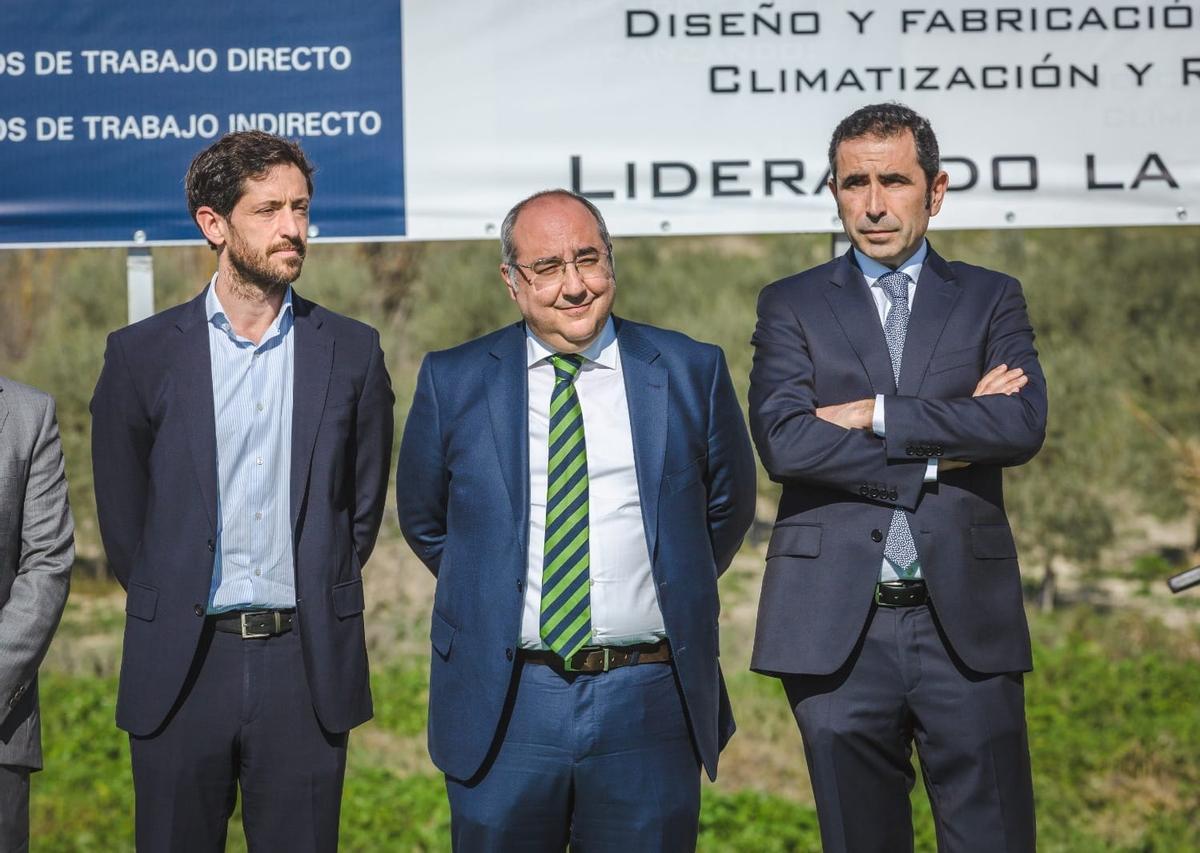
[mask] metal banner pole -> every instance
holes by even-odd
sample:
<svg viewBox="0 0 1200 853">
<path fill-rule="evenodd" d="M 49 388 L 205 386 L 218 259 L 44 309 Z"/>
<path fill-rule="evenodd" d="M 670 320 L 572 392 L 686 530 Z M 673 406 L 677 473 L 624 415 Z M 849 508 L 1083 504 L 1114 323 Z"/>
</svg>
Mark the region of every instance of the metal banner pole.
<svg viewBox="0 0 1200 853">
<path fill-rule="evenodd" d="M 153 270 L 153 262 L 150 248 L 132 248 L 128 250 L 127 261 L 128 322 L 131 324 L 148 317 L 154 313 Z"/>
</svg>

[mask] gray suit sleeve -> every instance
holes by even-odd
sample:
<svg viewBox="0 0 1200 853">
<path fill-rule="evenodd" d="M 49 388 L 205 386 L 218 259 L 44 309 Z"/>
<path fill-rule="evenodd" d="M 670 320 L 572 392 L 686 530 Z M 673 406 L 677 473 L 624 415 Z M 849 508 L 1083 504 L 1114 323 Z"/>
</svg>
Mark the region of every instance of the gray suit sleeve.
<svg viewBox="0 0 1200 853">
<path fill-rule="evenodd" d="M 9 598 L 0 609 L 0 646 L 3 650 L 0 667 L 0 725 L 17 704 L 34 678 L 59 622 L 68 593 L 70 573 L 74 557 L 74 525 L 68 502 L 65 468 L 53 400 L 45 396 L 42 411 L 30 415 L 39 422 L 31 453 L 28 476 L 24 484 L 19 560 Z"/>
</svg>

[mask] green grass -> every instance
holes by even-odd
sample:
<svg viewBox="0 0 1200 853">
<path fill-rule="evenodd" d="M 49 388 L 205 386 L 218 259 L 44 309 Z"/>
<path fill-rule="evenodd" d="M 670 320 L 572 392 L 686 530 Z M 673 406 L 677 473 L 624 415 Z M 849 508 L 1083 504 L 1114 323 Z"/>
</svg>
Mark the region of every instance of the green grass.
<svg viewBox="0 0 1200 853">
<path fill-rule="evenodd" d="M 1025 680 L 1041 851 L 1188 851 L 1200 848 L 1200 638 L 1194 630 L 1179 632 L 1134 614 L 1094 614 L 1081 609 L 1033 619 L 1037 670 Z M 43 723 L 47 770 L 34 777 L 32 813 L 35 851 L 120 851 L 132 849 L 132 798 L 126 737 L 113 726 L 114 679 L 47 672 L 42 679 Z M 369 747 L 366 732 L 354 735 L 342 811 L 342 849 L 353 852 L 448 850 L 449 815 L 441 778 L 424 759 L 406 772 L 390 765 L 389 753 Z M 750 789 L 704 786 L 700 850 L 718 852 L 818 851 L 819 835 L 814 809 L 809 802 Z M 426 701 L 425 661 L 401 659 L 377 672 L 373 681 L 378 716 L 370 738 L 396 739 L 409 753 L 420 748 Z M 738 738 L 763 738 L 774 744 L 799 742 L 794 727 L 771 721 L 772 700 L 779 701 L 777 719 L 787 716 L 784 701 L 772 681 L 734 672 L 729 679 L 735 710 L 744 709 Z M 918 850 L 935 849 L 928 803 L 919 783 L 913 797 Z M 236 824 L 230 831 L 230 851 L 246 849 Z"/>
</svg>

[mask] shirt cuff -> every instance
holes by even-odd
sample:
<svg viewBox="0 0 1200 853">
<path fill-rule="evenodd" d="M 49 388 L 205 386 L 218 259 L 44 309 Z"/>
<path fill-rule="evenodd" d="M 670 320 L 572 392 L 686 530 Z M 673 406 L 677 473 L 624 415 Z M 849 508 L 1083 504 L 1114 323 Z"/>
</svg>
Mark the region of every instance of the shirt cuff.
<svg viewBox="0 0 1200 853">
<path fill-rule="evenodd" d="M 872 421 L 872 430 L 878 437 L 885 438 L 885 424 L 884 395 L 880 394 L 876 395 Z"/>
<path fill-rule="evenodd" d="M 927 469 L 925 473 L 924 480 L 925 483 L 936 483 L 938 480 L 938 469 L 939 471 L 938 460 L 935 458 L 931 458 L 927 460 Z"/>
</svg>

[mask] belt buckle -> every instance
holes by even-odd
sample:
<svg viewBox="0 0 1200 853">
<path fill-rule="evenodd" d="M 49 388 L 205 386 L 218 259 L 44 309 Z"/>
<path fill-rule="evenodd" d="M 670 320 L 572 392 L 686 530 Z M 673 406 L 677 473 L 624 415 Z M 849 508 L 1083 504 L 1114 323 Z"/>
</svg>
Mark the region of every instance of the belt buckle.
<svg viewBox="0 0 1200 853">
<path fill-rule="evenodd" d="M 257 615 L 264 611 L 253 611 L 239 613 L 241 630 L 241 637 L 244 639 L 251 639 L 268 638 L 273 635 L 269 631 L 265 633 L 257 632 L 251 632 L 248 628 L 246 620 L 247 616 Z M 280 626 L 280 618 L 277 610 L 274 614 L 277 632 Z"/>
</svg>

